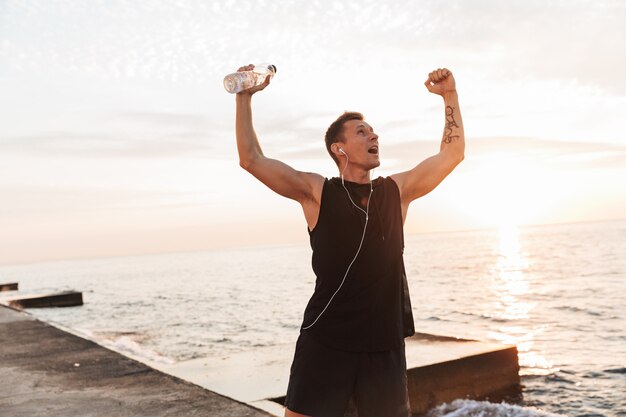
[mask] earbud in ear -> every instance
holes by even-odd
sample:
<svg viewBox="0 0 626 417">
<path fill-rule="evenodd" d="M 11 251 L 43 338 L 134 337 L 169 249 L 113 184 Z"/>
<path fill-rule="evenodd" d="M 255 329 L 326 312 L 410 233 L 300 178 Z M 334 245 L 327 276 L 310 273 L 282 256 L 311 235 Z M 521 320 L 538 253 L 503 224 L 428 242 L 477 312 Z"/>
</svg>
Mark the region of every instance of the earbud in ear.
<svg viewBox="0 0 626 417">
<path fill-rule="evenodd" d="M 339 152 L 344 153 L 342 154 L 346 155 L 345 151 L 343 150 L 344 149 L 340 147 L 339 150 Z"/>
</svg>

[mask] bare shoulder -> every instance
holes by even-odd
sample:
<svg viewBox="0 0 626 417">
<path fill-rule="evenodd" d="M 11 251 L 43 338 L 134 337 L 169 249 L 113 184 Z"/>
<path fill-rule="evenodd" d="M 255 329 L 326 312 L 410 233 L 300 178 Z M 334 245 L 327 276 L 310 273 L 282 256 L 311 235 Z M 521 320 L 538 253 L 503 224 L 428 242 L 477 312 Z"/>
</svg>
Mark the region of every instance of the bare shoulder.
<svg viewBox="0 0 626 417">
<path fill-rule="evenodd" d="M 396 173 L 389 176 L 395 183 L 401 195 L 402 195 L 402 192 L 406 177 L 407 173 L 408 172 L 399 172 L 401 173 Z"/>
<path fill-rule="evenodd" d="M 403 225 L 404 223 L 408 212 L 408 208 L 410 201 L 406 199 L 405 192 L 404 194 L 404 189 L 406 182 L 407 172 L 402 172 L 400 173 L 393 174 L 389 176 L 395 183 L 398 189 L 400 200 L 402 219 Z"/>
<path fill-rule="evenodd" d="M 302 200 L 300 202 L 302 206 L 309 230 L 313 230 L 316 226 L 319 216 L 321 204 L 322 194 L 325 178 L 319 174 L 307 172 L 302 172 L 301 175 L 304 181 L 307 185 L 307 190 L 306 197 Z"/>
<path fill-rule="evenodd" d="M 308 186 L 309 192 L 309 198 L 315 202 L 319 204 L 321 200 L 321 196 L 325 179 L 322 175 L 316 173 L 308 172 L 301 172 L 302 177 L 306 182 Z"/>
<path fill-rule="evenodd" d="M 444 149 L 437 154 L 427 158 L 410 170 L 392 175 L 391 176 L 398 186 L 403 201 L 408 204 L 418 198 L 429 193 L 441 183 L 463 159 Z"/>
</svg>

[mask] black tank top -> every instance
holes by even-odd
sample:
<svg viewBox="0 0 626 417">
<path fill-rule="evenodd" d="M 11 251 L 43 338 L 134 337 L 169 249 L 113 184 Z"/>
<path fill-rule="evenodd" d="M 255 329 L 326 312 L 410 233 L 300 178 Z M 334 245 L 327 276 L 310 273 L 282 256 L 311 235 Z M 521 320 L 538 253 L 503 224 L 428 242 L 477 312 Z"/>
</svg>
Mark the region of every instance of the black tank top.
<svg viewBox="0 0 626 417">
<path fill-rule="evenodd" d="M 414 324 L 403 259 L 404 242 L 402 217 L 399 191 L 394 179 L 380 177 L 372 182 L 373 191 L 369 208 L 369 219 L 362 247 L 343 284 L 321 316 L 317 319 L 341 283 L 347 269 L 358 249 L 365 223 L 365 214 L 352 204 L 339 178 L 325 179 L 322 193 L 319 217 L 315 228 L 309 232 L 311 246 L 313 250 L 312 264 L 316 279 L 314 292 L 305 309 L 301 332 L 308 332 L 321 343 L 337 349 L 360 352 L 388 350 L 404 345 L 404 338 L 414 334 Z M 345 181 L 345 185 L 355 203 L 365 210 L 371 185 Z"/>
</svg>

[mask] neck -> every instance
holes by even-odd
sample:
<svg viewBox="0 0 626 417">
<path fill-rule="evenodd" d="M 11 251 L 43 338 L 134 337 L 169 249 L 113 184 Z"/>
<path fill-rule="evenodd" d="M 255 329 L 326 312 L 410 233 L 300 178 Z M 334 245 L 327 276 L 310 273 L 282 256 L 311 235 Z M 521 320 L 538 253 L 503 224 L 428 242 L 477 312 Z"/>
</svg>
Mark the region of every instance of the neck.
<svg viewBox="0 0 626 417">
<path fill-rule="evenodd" d="M 340 169 L 340 178 L 343 171 L 343 180 L 361 184 L 366 184 L 370 183 L 370 170 L 365 170 L 352 167 L 348 165 L 347 170 L 344 164 Z"/>
</svg>

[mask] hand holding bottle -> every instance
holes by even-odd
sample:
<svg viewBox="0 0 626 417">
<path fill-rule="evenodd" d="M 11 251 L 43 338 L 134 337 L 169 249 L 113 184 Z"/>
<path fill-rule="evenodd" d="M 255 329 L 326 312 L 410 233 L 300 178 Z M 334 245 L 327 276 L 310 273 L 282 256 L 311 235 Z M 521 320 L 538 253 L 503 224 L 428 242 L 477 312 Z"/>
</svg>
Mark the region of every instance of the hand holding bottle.
<svg viewBox="0 0 626 417">
<path fill-rule="evenodd" d="M 265 88 L 269 84 L 271 77 L 276 73 L 276 69 L 275 65 L 265 64 L 254 65 L 250 64 L 246 66 L 240 67 L 237 72 L 226 76 L 224 80 L 224 87 L 229 93 L 246 94 L 251 95 Z"/>
</svg>

